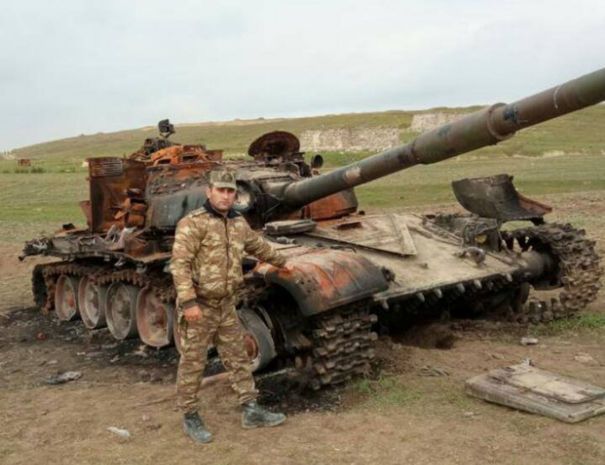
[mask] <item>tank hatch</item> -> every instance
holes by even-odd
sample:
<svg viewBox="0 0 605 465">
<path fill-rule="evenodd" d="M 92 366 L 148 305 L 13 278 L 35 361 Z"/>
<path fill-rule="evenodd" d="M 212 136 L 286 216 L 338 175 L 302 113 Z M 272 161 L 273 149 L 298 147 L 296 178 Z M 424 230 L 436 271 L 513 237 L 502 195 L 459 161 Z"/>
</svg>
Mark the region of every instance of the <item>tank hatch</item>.
<svg viewBox="0 0 605 465">
<path fill-rule="evenodd" d="M 263 135 L 252 142 L 248 150 L 248 154 L 256 159 L 270 160 L 280 158 L 284 159 L 293 154 L 298 154 L 300 150 L 300 143 L 298 138 L 294 135 L 285 131 L 275 131 Z"/>
</svg>

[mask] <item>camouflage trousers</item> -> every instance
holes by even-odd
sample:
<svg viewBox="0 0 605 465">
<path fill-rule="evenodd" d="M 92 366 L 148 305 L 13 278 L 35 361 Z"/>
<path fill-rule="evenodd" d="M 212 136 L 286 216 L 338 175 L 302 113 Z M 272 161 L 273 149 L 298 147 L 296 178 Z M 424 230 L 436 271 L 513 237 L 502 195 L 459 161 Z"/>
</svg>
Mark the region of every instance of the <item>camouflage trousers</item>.
<svg viewBox="0 0 605 465">
<path fill-rule="evenodd" d="M 181 353 L 177 375 L 177 401 L 179 409 L 185 412 L 197 410 L 198 404 L 198 393 L 207 358 L 207 350 L 210 345 L 215 346 L 225 367 L 230 373 L 231 386 L 237 395 L 240 403 L 248 402 L 257 398 L 258 394 L 251 371 L 251 362 L 244 345 L 244 333 L 237 316 L 233 299 L 229 298 L 219 301 L 205 302 L 199 304 L 202 311 L 202 317 L 200 321 L 188 322 L 181 316 L 178 323 L 181 348 Z"/>
</svg>

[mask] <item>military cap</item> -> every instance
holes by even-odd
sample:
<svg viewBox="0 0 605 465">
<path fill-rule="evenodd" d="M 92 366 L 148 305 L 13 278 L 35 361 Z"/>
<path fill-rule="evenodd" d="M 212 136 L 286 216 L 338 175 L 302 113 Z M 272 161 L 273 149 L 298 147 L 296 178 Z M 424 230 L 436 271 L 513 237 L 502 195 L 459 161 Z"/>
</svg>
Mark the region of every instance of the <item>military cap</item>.
<svg viewBox="0 0 605 465">
<path fill-rule="evenodd" d="M 236 189 L 236 177 L 234 172 L 225 170 L 214 170 L 209 173 L 209 182 L 212 187 Z"/>
</svg>

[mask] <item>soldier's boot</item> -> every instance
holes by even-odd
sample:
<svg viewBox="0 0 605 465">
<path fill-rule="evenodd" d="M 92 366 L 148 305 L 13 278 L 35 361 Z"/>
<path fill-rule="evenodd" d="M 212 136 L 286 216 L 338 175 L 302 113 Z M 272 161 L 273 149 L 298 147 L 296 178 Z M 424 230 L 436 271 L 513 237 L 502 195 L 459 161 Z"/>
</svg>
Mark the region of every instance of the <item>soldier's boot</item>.
<svg viewBox="0 0 605 465">
<path fill-rule="evenodd" d="M 204 424 L 197 411 L 193 411 L 191 412 L 185 413 L 183 420 L 183 430 L 190 438 L 199 443 L 209 443 L 212 439 L 212 435 L 206 428 Z"/>
<path fill-rule="evenodd" d="M 267 410 L 262 407 L 255 401 L 250 401 L 242 404 L 243 411 L 242 416 L 242 427 L 248 429 L 259 427 L 272 426 L 276 426 L 282 424 L 286 419 L 286 415 L 282 413 L 274 413 Z"/>
</svg>

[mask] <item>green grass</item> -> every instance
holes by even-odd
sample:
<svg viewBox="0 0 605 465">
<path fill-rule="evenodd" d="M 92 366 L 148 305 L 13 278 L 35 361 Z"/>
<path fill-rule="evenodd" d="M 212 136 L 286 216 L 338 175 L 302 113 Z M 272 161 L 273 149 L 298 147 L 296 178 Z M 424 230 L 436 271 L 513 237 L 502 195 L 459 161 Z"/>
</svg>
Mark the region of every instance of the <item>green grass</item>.
<svg viewBox="0 0 605 465">
<path fill-rule="evenodd" d="M 59 229 L 62 224 L 71 222 L 76 224 L 85 225 L 84 217 L 77 202 L 88 198 L 88 187 L 84 173 L 45 173 L 35 174 L 0 174 L 0 226 L 1 240 L 7 242 L 18 243 L 43 234 L 49 234 Z"/>
<path fill-rule="evenodd" d="M 605 314 L 601 313 L 585 313 L 574 317 L 555 321 L 542 325 L 537 328 L 540 334 L 551 335 L 571 332 L 592 331 L 599 331 L 605 329 Z"/>
<path fill-rule="evenodd" d="M 506 172 L 515 176 L 515 184 L 519 191 L 530 196 L 585 191 L 605 190 L 605 157 L 598 155 L 582 155 L 552 158 L 509 158 L 501 154 L 490 158 L 477 158 L 455 159 L 440 163 L 426 166 L 417 166 L 375 181 L 357 188 L 358 197 L 363 208 L 398 208 L 416 205 L 424 205 L 456 202 L 451 189 L 451 181 L 467 177 L 487 176 Z"/>
<path fill-rule="evenodd" d="M 467 177 L 491 175 L 504 172 L 515 174 L 515 183 L 521 192 L 529 196 L 605 190 L 605 157 L 600 155 L 582 155 L 552 158 L 509 158 L 501 154 L 490 158 L 468 158 L 449 160 L 443 163 L 416 167 L 382 178 L 356 189 L 360 207 L 368 212 L 378 209 L 394 209 L 456 202 L 450 186 L 452 180 Z M 65 223 L 71 222 L 77 225 L 83 225 L 84 221 L 78 202 L 89 197 L 86 170 L 80 168 L 75 172 L 65 172 L 65 166 L 56 161 L 47 166 L 43 172 L 16 174 L 12 171 L 4 173 L 0 165 L 0 221 L 4 232 L 3 239 L 18 242 L 28 239 L 32 233 L 38 234 L 39 230 L 54 231 Z M 578 212 L 578 219 L 583 220 L 582 212 Z M 355 157 L 350 154 L 342 154 L 348 157 Z"/>
<path fill-rule="evenodd" d="M 353 389 L 367 398 L 366 403 L 373 408 L 382 409 L 382 410 L 394 407 L 405 407 L 420 399 L 421 392 L 404 384 L 397 377 L 382 376 L 376 380 L 363 379 L 359 380 L 353 384 Z"/>
<path fill-rule="evenodd" d="M 361 209 L 371 212 L 380 209 L 397 209 L 422 205 L 455 203 L 450 184 L 452 180 L 468 177 L 492 175 L 505 172 L 515 175 L 515 184 L 522 193 L 531 196 L 605 190 L 605 138 L 602 127 L 605 117 L 605 106 L 600 105 L 550 122 L 527 131 L 504 143 L 437 164 L 414 167 L 371 182 L 356 189 Z M 155 126 L 134 130 L 64 139 L 17 150 L 16 156 L 32 158 L 32 167 L 18 167 L 16 160 L 0 160 L 0 218 L 3 241 L 20 242 L 42 231 L 54 231 L 68 221 L 81 226 L 85 222 L 77 202 L 88 198 L 87 169 L 81 162 L 91 156 L 130 154 L 141 145 L 145 137 L 156 136 Z M 403 141 L 416 136 L 407 130 L 413 115 L 409 112 L 394 111 L 376 113 L 338 115 L 280 120 L 259 120 L 227 124 L 207 124 L 180 126 L 175 139 L 189 143 L 205 143 L 210 147 L 223 148 L 231 155 L 244 152 L 249 143 L 264 132 L 276 129 L 288 130 L 298 134 L 307 129 L 351 127 L 398 127 Z M 325 164 L 323 172 L 368 157 L 369 152 L 354 153 L 324 152 Z M 534 156 L 556 150 L 571 152 L 575 155 L 540 157 Z M 461 111 L 457 109 L 438 109 L 435 111 Z M 579 211 L 579 221 L 584 218 Z"/>
<path fill-rule="evenodd" d="M 177 133 L 172 137 L 176 141 L 189 144 L 206 144 L 209 148 L 222 149 L 227 153 L 244 153 L 252 141 L 264 133 L 275 130 L 285 130 L 299 135 L 304 131 L 310 129 L 331 129 L 349 127 L 376 127 L 385 126 L 403 129 L 409 127 L 413 113 L 400 111 L 386 112 L 349 114 L 273 120 L 234 121 L 226 124 L 212 123 L 189 124 L 177 126 Z M 141 146 L 145 138 L 158 136 L 156 126 L 149 127 L 110 133 L 100 133 L 92 135 L 84 135 L 35 145 L 15 150 L 15 156 L 19 158 L 54 158 L 76 162 L 94 156 L 120 156 L 131 153 Z"/>
</svg>

